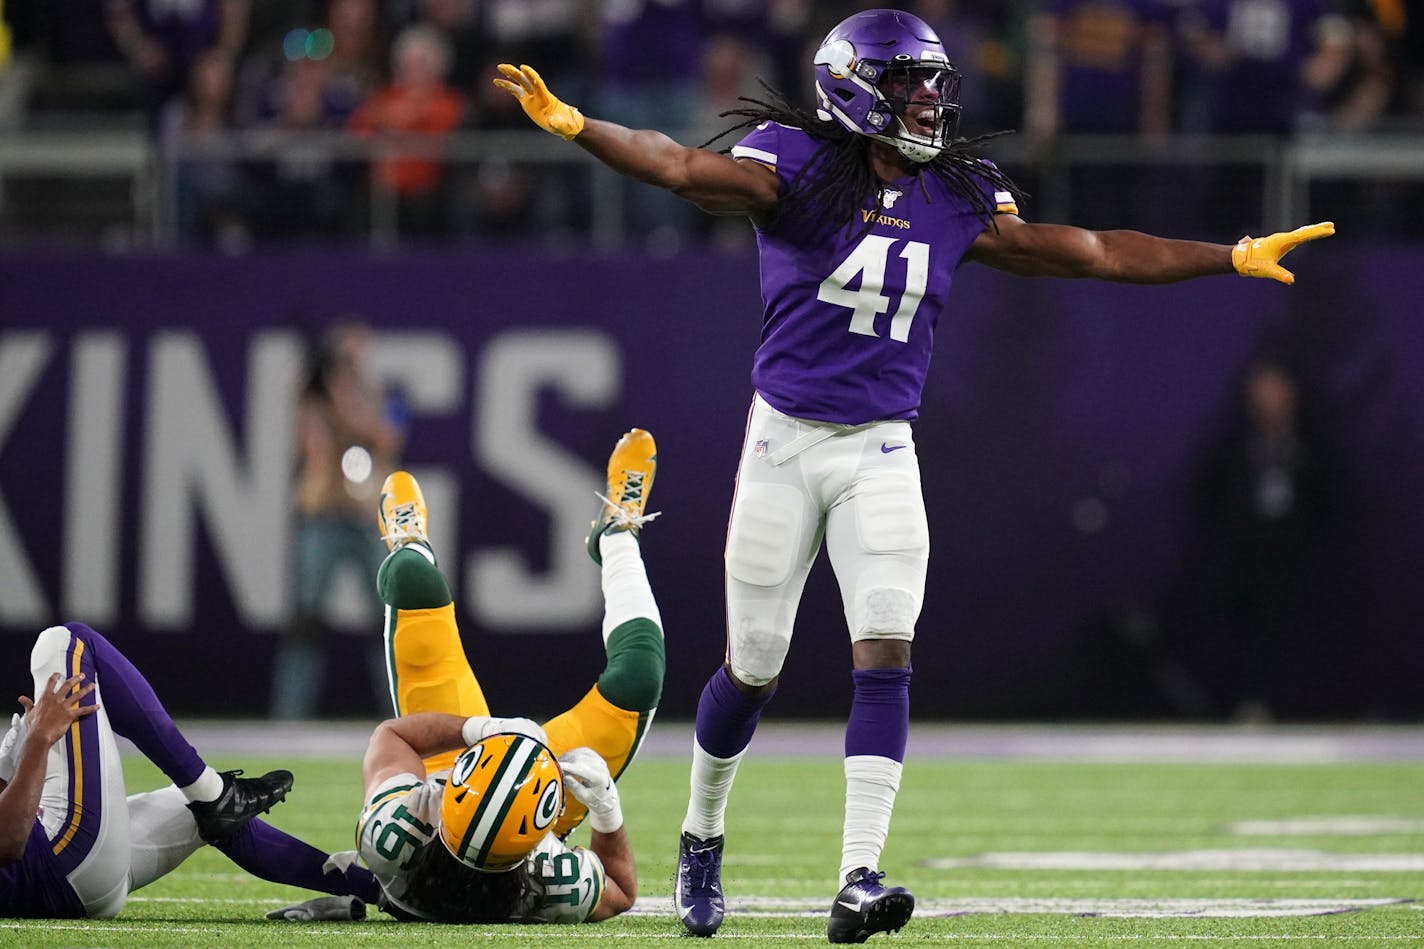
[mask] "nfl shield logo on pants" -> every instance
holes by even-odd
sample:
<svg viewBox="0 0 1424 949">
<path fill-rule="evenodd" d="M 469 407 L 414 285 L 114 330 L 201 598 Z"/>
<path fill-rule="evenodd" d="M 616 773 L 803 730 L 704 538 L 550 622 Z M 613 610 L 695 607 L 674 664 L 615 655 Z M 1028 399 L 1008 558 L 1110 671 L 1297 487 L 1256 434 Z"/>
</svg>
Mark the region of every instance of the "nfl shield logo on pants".
<svg viewBox="0 0 1424 949">
<path fill-rule="evenodd" d="M 766 455 L 768 448 L 768 440 L 764 439 L 760 439 L 755 442 L 753 449 L 753 455 L 756 457 L 762 457 Z"/>
</svg>

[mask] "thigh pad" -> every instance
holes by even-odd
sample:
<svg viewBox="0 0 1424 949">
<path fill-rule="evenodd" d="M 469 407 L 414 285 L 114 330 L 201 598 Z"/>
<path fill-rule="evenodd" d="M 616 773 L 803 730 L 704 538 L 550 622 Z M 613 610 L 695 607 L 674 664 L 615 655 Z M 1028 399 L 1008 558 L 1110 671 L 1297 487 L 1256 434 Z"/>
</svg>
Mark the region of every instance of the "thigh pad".
<svg viewBox="0 0 1424 949">
<path fill-rule="evenodd" d="M 774 587 L 788 581 L 797 563 L 804 527 L 807 499 L 793 486 L 782 484 L 748 483 L 744 480 L 739 487 L 729 527 L 726 560 L 728 573 L 736 579 L 755 586 Z"/>
</svg>

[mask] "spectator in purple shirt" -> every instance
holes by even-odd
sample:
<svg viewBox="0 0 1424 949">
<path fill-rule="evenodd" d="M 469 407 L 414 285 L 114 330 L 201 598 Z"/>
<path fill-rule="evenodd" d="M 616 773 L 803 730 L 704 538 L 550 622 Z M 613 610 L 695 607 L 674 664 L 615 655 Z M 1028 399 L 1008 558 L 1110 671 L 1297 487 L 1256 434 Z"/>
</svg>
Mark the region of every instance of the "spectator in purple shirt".
<svg viewBox="0 0 1424 949">
<path fill-rule="evenodd" d="M 1350 59 L 1352 25 L 1329 0 L 1201 0 L 1182 19 L 1182 34 L 1193 63 L 1191 96 L 1200 99 L 1193 124 L 1201 131 L 1221 133 L 1254 133 L 1287 134 L 1295 130 L 1300 115 L 1320 106 L 1319 96 L 1337 81 Z"/>
<path fill-rule="evenodd" d="M 162 106 L 188 86 L 190 73 L 204 54 L 217 53 L 229 71 L 233 70 L 246 42 L 250 15 L 250 0 L 196 0 L 190 3 L 166 3 L 155 0 L 110 0 L 107 16 L 110 30 L 118 47 L 132 67 L 140 87 L 143 104 L 155 129 Z"/>
<path fill-rule="evenodd" d="M 1027 63 L 1025 130 L 1035 142 L 1044 142 L 1063 132 L 1092 132 L 1164 134 L 1172 129 L 1170 35 L 1164 8 L 1155 0 L 1047 0 L 1031 23 L 1029 59 Z"/>
</svg>

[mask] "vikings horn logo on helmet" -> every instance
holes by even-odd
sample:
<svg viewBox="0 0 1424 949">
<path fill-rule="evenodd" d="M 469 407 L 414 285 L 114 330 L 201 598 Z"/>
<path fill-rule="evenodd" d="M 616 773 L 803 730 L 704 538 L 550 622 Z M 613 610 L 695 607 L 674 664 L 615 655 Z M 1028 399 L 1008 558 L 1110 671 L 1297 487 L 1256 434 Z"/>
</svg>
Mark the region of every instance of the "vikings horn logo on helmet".
<svg viewBox="0 0 1424 949">
<path fill-rule="evenodd" d="M 936 33 L 919 18 L 897 10 L 867 10 L 843 20 L 826 35 L 813 60 L 819 112 L 824 119 L 835 121 L 848 130 L 894 146 L 907 159 L 922 164 L 933 160 L 952 140 L 958 127 L 960 74 L 949 62 L 945 48 Z"/>
</svg>

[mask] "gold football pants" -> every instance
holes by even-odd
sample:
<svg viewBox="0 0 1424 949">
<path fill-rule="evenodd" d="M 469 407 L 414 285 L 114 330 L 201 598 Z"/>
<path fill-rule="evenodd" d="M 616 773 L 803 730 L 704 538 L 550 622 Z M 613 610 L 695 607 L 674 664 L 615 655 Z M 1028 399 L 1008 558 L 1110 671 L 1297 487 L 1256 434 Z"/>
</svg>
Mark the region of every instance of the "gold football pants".
<svg viewBox="0 0 1424 949">
<path fill-rule="evenodd" d="M 489 707 L 480 685 L 466 658 L 455 617 L 453 602 L 437 608 L 405 610 L 388 607 L 386 645 L 392 698 L 398 716 L 424 712 L 441 712 L 465 717 L 490 715 Z M 636 750 L 651 717 L 652 709 L 623 709 L 606 700 L 596 683 L 573 707 L 544 723 L 551 751 L 557 756 L 575 747 L 591 747 L 603 757 L 615 777 L 621 774 Z M 582 821 L 586 809 L 569 795 L 565 812 L 554 827 L 556 835 L 563 837 Z M 425 759 L 427 774 L 450 767 L 460 749 Z M 650 640 L 650 634 L 635 628 L 630 635 L 620 636 L 617 630 L 610 638 L 610 645 L 632 639 Z M 649 620 L 636 620 L 624 625 L 628 628 L 647 626 L 661 640 L 655 626 Z"/>
</svg>

